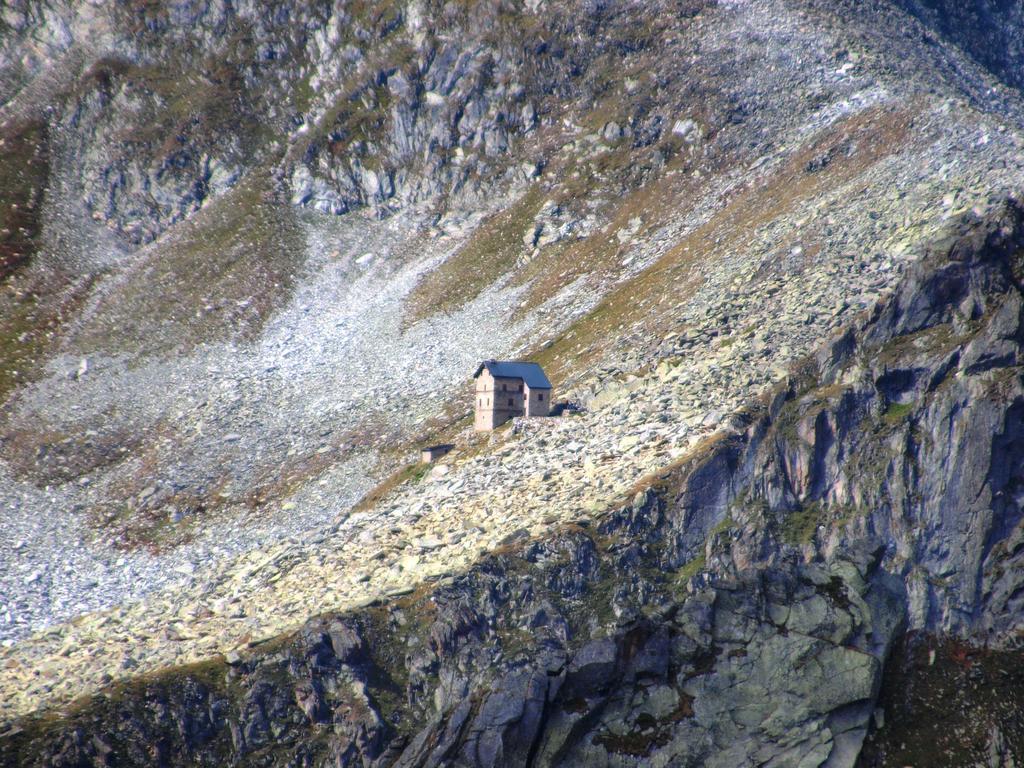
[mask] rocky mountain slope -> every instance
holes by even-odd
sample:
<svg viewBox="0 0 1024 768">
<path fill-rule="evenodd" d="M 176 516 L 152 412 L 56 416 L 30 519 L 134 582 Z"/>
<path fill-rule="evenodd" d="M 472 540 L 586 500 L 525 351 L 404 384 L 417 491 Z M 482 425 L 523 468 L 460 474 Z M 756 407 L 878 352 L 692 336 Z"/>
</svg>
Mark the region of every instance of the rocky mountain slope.
<svg viewBox="0 0 1024 768">
<path fill-rule="evenodd" d="M 3 183 L 0 486 L 0 752 L 3 764 L 520 765 L 1012 765 L 1024 756 L 1013 673 L 1019 652 L 1020 388 L 1021 119 L 1015 52 L 997 56 L 976 42 L 995 18 L 1015 40 L 1013 11 L 973 5 L 961 25 L 940 8 L 797 0 L 635 3 L 69 3 L 47 0 L 6 6 L 0 24 L 0 179 Z M 465 380 L 480 357 L 537 358 L 553 377 L 564 414 L 479 437 L 468 429 Z M 429 474 L 411 464 L 416 446 L 444 439 L 457 449 Z M 954 690 L 959 713 L 937 712 L 935 698 Z"/>
<path fill-rule="evenodd" d="M 904 713 L 877 708 L 882 672 L 891 647 L 907 630 L 987 640 L 986 650 L 962 651 L 962 663 L 973 669 L 972 655 L 1016 657 L 1021 623 L 1021 509 L 1017 500 L 1022 456 L 1020 355 L 1024 332 L 1023 261 L 1024 213 L 1013 207 L 997 219 L 975 223 L 913 268 L 895 291 L 720 432 L 659 475 L 629 502 L 598 516 L 569 519 L 542 540 L 513 539 L 466 572 L 359 612 L 316 617 L 296 632 L 244 652 L 122 684 L 53 718 L 29 719 L 7 742 L 15 764 L 75 765 L 116 759 L 141 764 L 221 764 L 227 754 L 253 764 L 539 765 L 854 765 L 868 729 Z M 984 711 L 959 724 L 970 737 L 930 746 L 940 764 L 1011 764 L 1019 744 L 1019 689 L 1005 711 Z M 862 764 L 887 764 L 907 746 L 871 744 Z"/>
</svg>

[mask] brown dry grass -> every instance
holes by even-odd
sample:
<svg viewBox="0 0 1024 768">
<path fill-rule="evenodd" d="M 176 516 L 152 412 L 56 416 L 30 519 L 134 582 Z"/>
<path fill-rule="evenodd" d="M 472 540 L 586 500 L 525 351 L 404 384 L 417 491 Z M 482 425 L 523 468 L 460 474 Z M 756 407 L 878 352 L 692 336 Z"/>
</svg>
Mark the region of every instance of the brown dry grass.
<svg viewBox="0 0 1024 768">
<path fill-rule="evenodd" d="M 49 177 L 49 143 L 47 126 L 41 122 L 30 122 L 6 129 L 0 136 L 0 281 L 28 261 L 34 252 L 36 239 L 41 224 L 40 211 L 44 190 Z"/>
<path fill-rule="evenodd" d="M 141 547 L 155 552 L 167 549 L 187 541 L 201 519 L 206 525 L 213 517 L 237 512 L 239 506 L 256 515 L 285 499 L 333 466 L 355 454 L 380 447 L 381 428 L 368 423 L 359 428 L 334 435 L 330 442 L 331 451 L 312 450 L 257 466 L 242 490 L 231 490 L 238 480 L 227 472 L 209 482 L 178 490 L 155 507 L 138 506 L 131 503 L 145 487 L 159 480 L 166 444 L 181 445 L 182 438 L 167 424 L 158 425 L 138 447 L 133 456 L 138 465 L 131 475 L 122 479 L 112 496 L 125 501 L 108 503 L 93 510 L 92 524 L 109 531 L 116 545 L 127 549 Z M 170 522 L 169 512 L 172 508 L 188 512 L 182 521 Z M 162 441 L 165 448 L 156 449 Z"/>
<path fill-rule="evenodd" d="M 738 191 L 707 223 L 693 231 L 639 275 L 611 291 L 592 312 L 575 323 L 555 343 L 531 356 L 557 380 L 586 370 L 588 361 L 593 360 L 628 329 L 643 324 L 645 337 L 658 338 L 669 329 L 673 320 L 672 310 L 699 286 L 699 273 L 694 269 L 706 260 L 719 259 L 734 250 L 741 250 L 752 233 L 774 220 L 798 213 L 800 206 L 823 194 L 827 188 L 847 184 L 886 156 L 901 151 L 908 139 L 914 112 L 876 108 L 848 118 L 811 141 L 771 175 Z M 827 156 L 830 162 L 814 173 L 807 169 L 812 160 Z M 640 193 L 629 203 L 643 209 L 645 196 Z M 567 261 L 575 264 L 586 263 L 587 257 L 582 252 Z M 578 246 L 599 253 L 601 244 L 583 245 Z M 675 199 L 665 193 L 663 200 Z M 571 279 L 571 271 L 563 279 Z"/>
<path fill-rule="evenodd" d="M 267 202 L 260 192 L 260 177 L 252 175 L 178 226 L 176 234 L 154 246 L 146 258 L 125 272 L 104 296 L 73 339 L 82 353 L 110 350 L 151 352 L 167 348 L 188 350 L 195 344 L 225 338 L 252 339 L 272 312 L 289 298 L 304 257 L 304 243 L 290 207 Z"/>
<path fill-rule="evenodd" d="M 373 508 L 400 487 L 411 481 L 418 481 L 429 469 L 431 465 L 416 463 L 410 463 L 391 473 L 360 499 L 352 508 L 352 512 L 362 512 Z"/>
<path fill-rule="evenodd" d="M 522 237 L 543 203 L 541 188 L 534 184 L 514 203 L 504 210 L 487 218 L 479 227 L 470 240 L 439 267 L 424 276 L 411 292 L 406 305 L 405 323 L 410 325 L 431 315 L 453 311 L 471 301 L 485 289 L 514 268 L 517 259 L 524 250 Z"/>
</svg>

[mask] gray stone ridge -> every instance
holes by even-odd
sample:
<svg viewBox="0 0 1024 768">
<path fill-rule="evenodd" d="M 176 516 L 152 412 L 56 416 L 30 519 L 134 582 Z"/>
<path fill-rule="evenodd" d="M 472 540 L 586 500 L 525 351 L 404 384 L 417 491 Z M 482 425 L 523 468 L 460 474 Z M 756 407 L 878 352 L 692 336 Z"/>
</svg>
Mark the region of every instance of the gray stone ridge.
<svg viewBox="0 0 1024 768">
<path fill-rule="evenodd" d="M 552 391 L 552 385 L 540 365 L 533 362 L 484 360 L 474 372 L 474 428 L 478 431 L 492 430 L 513 418 L 521 416 L 530 417 L 546 416 L 550 414 Z"/>
</svg>

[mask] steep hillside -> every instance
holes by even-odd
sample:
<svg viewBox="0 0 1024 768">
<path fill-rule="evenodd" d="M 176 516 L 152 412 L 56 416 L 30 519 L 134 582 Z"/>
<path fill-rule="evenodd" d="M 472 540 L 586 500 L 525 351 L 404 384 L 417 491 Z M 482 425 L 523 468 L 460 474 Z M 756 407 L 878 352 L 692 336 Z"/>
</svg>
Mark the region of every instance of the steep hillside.
<svg viewBox="0 0 1024 768">
<path fill-rule="evenodd" d="M 774 0 L 391 2 L 38 2 L 11 3 L 0 15 L 0 655 L 0 750 L 9 764 L 505 764 L 854 765 L 869 729 L 867 765 L 909 759 L 929 739 L 874 710 L 920 711 L 882 684 L 918 667 L 920 648 L 943 648 L 939 677 L 979 645 L 1012 655 L 1020 620 L 1017 597 L 1020 184 L 1024 142 L 1013 45 L 998 54 L 977 43 L 991 25 L 1012 41 L 1021 31 L 1010 10 L 974 3 L 959 16 L 930 5 Z M 515 355 L 540 361 L 554 381 L 561 415 L 478 436 L 470 431 L 467 381 L 478 359 Z M 1013 719 L 981 723 L 953 750 L 1021 759 Z M 413 465 L 418 445 L 445 440 L 456 449 L 430 473 Z"/>
<path fill-rule="evenodd" d="M 515 536 L 467 571 L 349 614 L 322 614 L 291 634 L 206 662 L 139 678 L 50 716 L 23 719 L 6 741 L 11 765 L 148 764 L 222 764 L 228 758 L 250 764 L 501 765 L 854 765 L 869 729 L 875 730 L 862 765 L 899 765 L 928 756 L 933 765 L 1010 764 L 1022 750 L 1018 692 L 998 676 L 1012 673 L 1020 629 L 1021 447 L 1024 215 L 1014 207 L 993 220 L 963 224 L 962 232 L 913 268 L 897 290 L 718 434 L 598 517 L 574 515 L 538 541 Z M 879 694 L 890 649 L 906 630 L 950 635 L 941 652 L 941 673 L 931 662 L 908 678 L 910 686 L 932 686 L 914 704 L 942 709 L 938 696 L 957 663 L 1008 688 L 1012 698 L 962 717 L 943 715 L 954 729 L 929 742 L 933 721 L 904 722 L 902 666 L 879 709 Z M 960 692 L 956 697 L 972 704 L 981 694 Z"/>
</svg>

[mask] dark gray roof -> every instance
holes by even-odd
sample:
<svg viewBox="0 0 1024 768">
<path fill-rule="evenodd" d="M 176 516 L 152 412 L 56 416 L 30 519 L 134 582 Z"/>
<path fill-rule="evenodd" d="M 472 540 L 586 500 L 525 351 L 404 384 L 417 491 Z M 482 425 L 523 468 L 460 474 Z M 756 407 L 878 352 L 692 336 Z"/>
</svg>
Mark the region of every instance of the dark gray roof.
<svg viewBox="0 0 1024 768">
<path fill-rule="evenodd" d="M 495 377 L 506 378 L 515 378 L 522 379 L 526 385 L 532 389 L 552 389 L 551 384 L 539 364 L 529 362 L 488 360 L 481 363 L 472 377 L 476 379 L 485 368 Z"/>
</svg>

